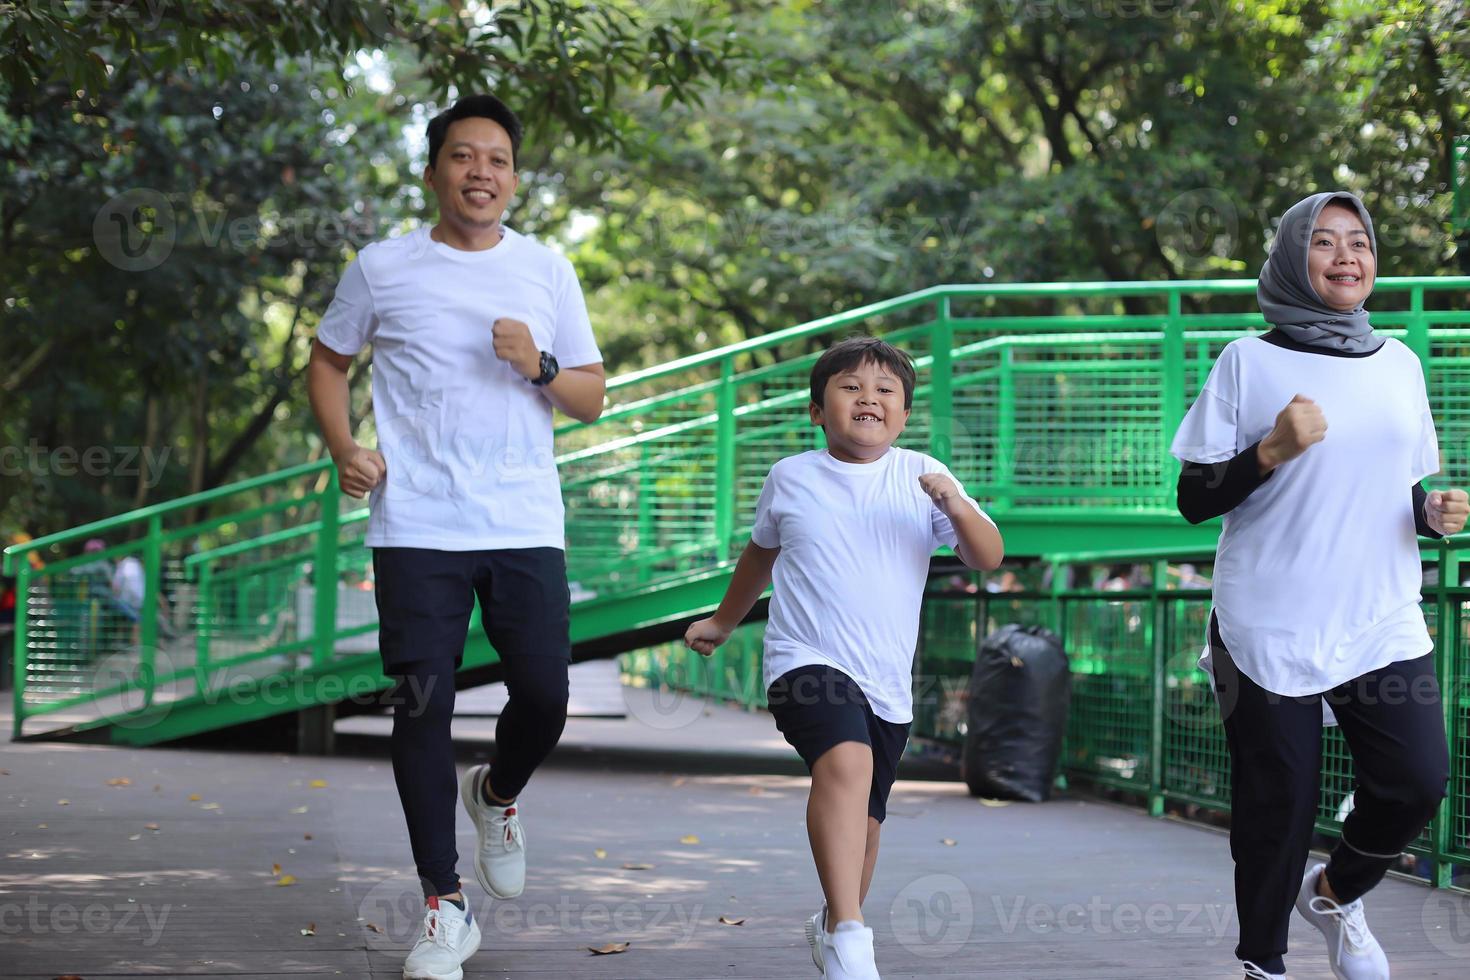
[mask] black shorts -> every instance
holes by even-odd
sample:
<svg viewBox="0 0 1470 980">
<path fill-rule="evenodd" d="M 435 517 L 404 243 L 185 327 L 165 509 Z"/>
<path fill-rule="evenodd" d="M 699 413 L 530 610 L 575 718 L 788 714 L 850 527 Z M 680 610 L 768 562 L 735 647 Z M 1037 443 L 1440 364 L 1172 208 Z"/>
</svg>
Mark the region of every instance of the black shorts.
<svg viewBox="0 0 1470 980">
<path fill-rule="evenodd" d="M 869 800 L 869 815 L 880 823 L 886 818 L 886 805 L 909 734 L 910 723 L 894 723 L 877 717 L 855 680 L 828 665 L 810 665 L 793 669 L 777 678 L 768 691 L 768 707 L 783 735 L 802 757 L 809 770 L 825 752 L 842 742 L 861 742 L 871 747 L 873 758 L 873 777 Z"/>
<path fill-rule="evenodd" d="M 502 660 L 520 656 L 548 656 L 570 661 L 569 622 L 569 596 L 564 551 L 555 547 L 457 552 L 414 548 L 374 548 L 373 559 L 381 654 L 385 673 L 393 673 L 403 664 L 447 658 L 461 662 L 476 597 L 480 601 L 484 633 Z"/>
</svg>

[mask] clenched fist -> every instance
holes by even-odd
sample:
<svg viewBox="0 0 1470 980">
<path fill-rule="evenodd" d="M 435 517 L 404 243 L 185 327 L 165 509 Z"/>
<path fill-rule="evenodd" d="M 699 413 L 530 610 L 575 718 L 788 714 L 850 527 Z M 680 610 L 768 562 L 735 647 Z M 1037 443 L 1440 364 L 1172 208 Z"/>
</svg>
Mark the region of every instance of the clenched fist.
<svg viewBox="0 0 1470 980">
<path fill-rule="evenodd" d="M 1470 514 L 1470 495 L 1460 488 L 1443 491 L 1433 491 L 1427 495 L 1424 506 L 1424 516 L 1428 524 L 1437 531 L 1446 536 L 1456 534 L 1465 528 L 1467 518 Z"/>
<path fill-rule="evenodd" d="M 921 487 L 930 498 L 934 505 L 947 514 L 950 503 L 963 495 L 954 480 L 941 473 L 925 473 L 918 478 Z"/>
<path fill-rule="evenodd" d="M 541 376 L 540 353 L 528 324 L 505 316 L 495 320 L 492 326 L 494 352 L 498 359 L 505 361 L 526 379 L 533 380 Z"/>
<path fill-rule="evenodd" d="M 715 649 L 729 638 L 731 631 L 718 624 L 714 618 L 711 617 L 692 623 L 686 632 L 685 641 L 689 648 L 705 656 L 711 655 Z"/>
<path fill-rule="evenodd" d="M 351 452 L 345 458 L 336 460 L 339 476 L 339 484 L 343 492 L 351 496 L 361 498 L 382 482 L 386 473 L 386 464 L 384 458 L 378 451 L 355 445 Z"/>
<path fill-rule="evenodd" d="M 1327 430 L 1327 422 L 1319 406 L 1305 395 L 1297 394 L 1278 415 L 1273 430 L 1259 443 L 1258 454 L 1262 471 L 1268 472 L 1278 466 L 1303 454 L 1311 446 L 1322 441 Z"/>
</svg>

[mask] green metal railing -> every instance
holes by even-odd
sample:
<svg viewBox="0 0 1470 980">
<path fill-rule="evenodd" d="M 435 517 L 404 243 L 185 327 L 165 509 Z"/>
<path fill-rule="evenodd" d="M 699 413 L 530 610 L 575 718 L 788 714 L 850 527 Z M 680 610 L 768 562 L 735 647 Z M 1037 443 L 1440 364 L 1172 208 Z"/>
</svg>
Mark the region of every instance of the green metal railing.
<svg viewBox="0 0 1470 980">
<path fill-rule="evenodd" d="M 1453 162 L 1454 182 L 1452 204 L 1452 217 L 1453 231 L 1458 235 L 1470 234 L 1470 135 L 1462 135 L 1456 138 L 1453 150 Z"/>
<path fill-rule="evenodd" d="M 708 603 L 744 543 L 762 481 L 775 459 L 822 444 L 806 417 L 808 374 L 821 349 L 852 332 L 879 333 L 917 356 L 915 411 L 902 442 L 943 459 L 1005 525 L 1012 554 L 1036 554 L 1064 547 L 1211 542 L 1211 528 L 1187 528 L 1173 510 L 1174 469 L 1165 446 L 1224 343 L 1262 328 L 1251 280 L 967 286 L 934 287 L 611 380 L 608 411 L 594 424 L 558 428 L 558 458 L 567 510 L 569 576 L 575 585 L 574 634 L 603 636 L 684 615 Z M 325 460 L 43 537 L 5 552 L 6 570 L 20 577 L 13 669 L 16 731 L 30 718 L 132 696 L 146 709 L 166 681 L 177 698 L 196 696 L 220 680 L 222 670 L 271 674 L 327 671 L 367 650 L 375 624 L 361 512 L 346 513 Z M 1401 338 L 1423 359 L 1446 453 L 1445 483 L 1470 481 L 1470 311 L 1470 278 L 1383 279 L 1376 287 L 1374 320 L 1382 332 Z M 92 535 L 110 539 L 104 559 L 136 558 L 146 578 L 143 606 L 129 618 L 86 564 L 99 556 L 72 557 Z M 29 568 L 31 554 L 51 561 L 42 571 Z"/>
<path fill-rule="evenodd" d="M 1068 779 L 1132 793 L 1157 816 L 1172 802 L 1228 813 L 1230 765 L 1217 706 L 1206 675 L 1195 665 L 1204 644 L 1210 600 L 1207 577 L 1214 559 L 1211 551 L 1171 549 L 1047 555 L 1039 578 L 1048 587 L 1018 592 L 990 592 L 970 573 L 936 575 L 926 593 L 915 670 L 913 735 L 957 746 L 965 739 L 968 683 L 983 638 L 1009 623 L 1044 626 L 1058 633 L 1072 662 L 1073 690 L 1061 766 Z M 1433 637 L 1451 755 L 1450 793 L 1433 822 L 1409 850 L 1426 861 L 1424 877 L 1440 888 L 1451 885 L 1455 867 L 1470 865 L 1470 585 L 1459 585 L 1470 533 L 1425 547 L 1424 612 Z M 625 677 L 634 684 L 679 690 L 762 708 L 760 638 L 764 623 L 743 625 L 715 657 L 702 658 L 674 643 L 623 657 Z M 1323 834 L 1336 835 L 1354 781 L 1351 760 L 1339 730 L 1326 731 L 1317 825 Z M 1120 590 L 1070 581 L 1093 570 L 1120 564 L 1142 573 L 1136 587 Z M 1190 562 L 1199 586 L 1189 588 L 1180 570 Z"/>
</svg>

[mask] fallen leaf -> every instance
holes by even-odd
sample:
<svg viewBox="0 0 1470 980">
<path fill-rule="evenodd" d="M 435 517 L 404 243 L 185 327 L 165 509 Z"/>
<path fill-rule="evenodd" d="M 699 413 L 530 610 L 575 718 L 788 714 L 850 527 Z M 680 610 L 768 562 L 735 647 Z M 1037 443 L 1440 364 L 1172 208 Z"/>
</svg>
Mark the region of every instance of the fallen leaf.
<svg viewBox="0 0 1470 980">
<path fill-rule="evenodd" d="M 625 952 L 631 945 L 627 942 L 614 942 L 598 947 L 586 947 L 595 955 L 604 955 L 619 954 Z"/>
<path fill-rule="evenodd" d="M 8 769 L 0 769 L 0 775 L 9 775 L 10 773 Z"/>
<path fill-rule="evenodd" d="M 645 870 L 652 870 L 655 866 L 651 864 L 643 863 L 623 863 L 622 868 L 626 870 L 640 871 Z"/>
<path fill-rule="evenodd" d="M 290 812 L 293 814 L 303 814 L 308 812 L 308 807 L 304 805 L 303 806 L 292 808 Z"/>
<path fill-rule="evenodd" d="M 672 786 L 676 788 L 683 786 L 687 781 L 686 777 L 681 776 L 676 778 L 672 782 Z"/>
<path fill-rule="evenodd" d="M 308 927 L 301 929 L 300 932 L 302 936 L 316 936 L 316 926 L 314 922 L 308 925 Z"/>
<path fill-rule="evenodd" d="M 160 784 L 156 784 L 152 787 L 154 792 L 160 792 L 162 788 Z"/>
<path fill-rule="evenodd" d="M 131 835 L 128 839 L 131 841 L 136 841 L 141 839 L 142 835 L 140 834 Z"/>
<path fill-rule="evenodd" d="M 599 848 L 594 849 L 594 854 L 597 859 L 601 860 L 606 858 L 607 854 L 606 850 Z"/>
<path fill-rule="evenodd" d="M 313 839 L 313 835 L 309 833 L 305 833 L 303 839 L 309 841 Z"/>
<path fill-rule="evenodd" d="M 692 834 L 681 836 L 680 843 L 687 845 L 696 845 L 700 843 L 699 836 Z"/>
<path fill-rule="evenodd" d="M 944 846 L 953 847 L 957 845 L 957 841 L 955 839 L 945 838 L 940 841 Z"/>
<path fill-rule="evenodd" d="M 310 781 L 309 787 L 315 789 L 326 788 L 328 785 L 327 781 L 323 779 L 315 779 Z"/>
<path fill-rule="evenodd" d="M 73 974 L 68 974 L 56 977 L 55 980 L 84 980 L 81 976 Z"/>
<path fill-rule="evenodd" d="M 722 915 L 718 921 L 722 924 L 733 926 L 741 926 L 746 921 L 745 918 L 733 918 Z"/>
<path fill-rule="evenodd" d="M 281 866 L 277 863 L 273 863 L 272 868 L 271 874 L 274 876 L 279 876 L 281 873 Z"/>
<path fill-rule="evenodd" d="M 131 779 L 124 777 L 119 777 L 107 780 L 107 785 L 112 786 L 127 786 L 131 785 Z"/>
<path fill-rule="evenodd" d="M 763 795 L 765 792 L 765 787 L 758 785 L 753 785 L 749 787 L 748 793 L 751 795 Z"/>
<path fill-rule="evenodd" d="M 203 803 L 200 808 L 204 810 L 217 810 L 221 808 L 217 802 Z"/>
<path fill-rule="evenodd" d="M 70 799 L 58 799 L 57 804 L 61 806 L 65 806 L 70 805 Z"/>
<path fill-rule="evenodd" d="M 292 875 L 287 874 L 280 877 L 275 883 L 276 886 L 290 886 L 296 884 L 296 878 Z"/>
<path fill-rule="evenodd" d="M 44 823 L 37 824 L 37 829 L 48 829 L 48 824 Z"/>
<path fill-rule="evenodd" d="M 196 802 L 201 800 L 202 798 L 199 794 L 191 794 L 187 797 L 187 801 L 192 802 Z"/>
<path fill-rule="evenodd" d="M 1010 805 L 1010 801 L 1004 800 L 981 798 L 980 802 L 985 806 L 990 807 L 1002 807 Z"/>
<path fill-rule="evenodd" d="M 384 932 L 383 928 L 374 923 L 365 923 L 366 927 L 376 933 L 383 934 Z"/>
<path fill-rule="evenodd" d="M 152 831 L 158 831 L 160 828 L 157 823 L 149 823 L 144 825 L 144 829 Z"/>
</svg>

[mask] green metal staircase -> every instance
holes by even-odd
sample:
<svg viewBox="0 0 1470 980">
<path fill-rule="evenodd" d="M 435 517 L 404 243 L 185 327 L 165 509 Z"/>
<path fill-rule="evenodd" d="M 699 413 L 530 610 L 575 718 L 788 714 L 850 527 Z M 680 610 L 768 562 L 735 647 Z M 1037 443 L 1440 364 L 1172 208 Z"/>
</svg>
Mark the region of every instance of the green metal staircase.
<svg viewBox="0 0 1470 980">
<path fill-rule="evenodd" d="M 746 537 L 763 478 L 776 458 L 822 445 L 807 417 L 808 372 L 822 348 L 857 332 L 880 334 L 916 355 L 919 382 L 913 415 L 902 443 L 942 458 L 1001 523 L 1012 556 L 1037 556 L 1060 551 L 1212 547 L 1217 526 L 1188 527 L 1175 512 L 1168 441 L 1224 344 L 1262 328 L 1251 280 L 1148 283 L 938 286 L 611 380 L 608 411 L 593 425 L 567 424 L 558 430 L 558 458 L 566 507 L 574 657 L 585 659 L 644 649 L 679 634 L 683 621 L 716 605 Z M 331 705 L 359 710 L 387 685 L 377 659 L 370 554 L 363 544 L 366 510 L 339 493 L 330 464 L 323 460 L 39 538 L 5 552 L 6 572 L 20 579 L 13 666 L 15 735 L 78 733 L 123 744 L 150 744 Z M 1402 338 L 1423 360 L 1446 454 L 1444 485 L 1468 483 L 1470 455 L 1460 450 L 1470 433 L 1470 277 L 1380 280 L 1373 305 L 1379 331 Z M 109 596 L 96 562 L 139 559 L 149 588 L 135 624 Z M 470 630 L 464 664 L 468 683 L 495 679 L 496 658 L 476 623 Z M 99 535 L 111 543 L 101 554 L 79 555 L 81 542 Z"/>
</svg>

